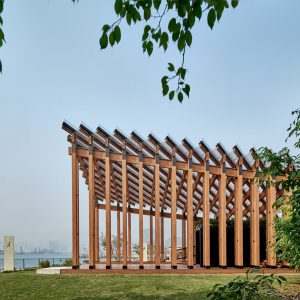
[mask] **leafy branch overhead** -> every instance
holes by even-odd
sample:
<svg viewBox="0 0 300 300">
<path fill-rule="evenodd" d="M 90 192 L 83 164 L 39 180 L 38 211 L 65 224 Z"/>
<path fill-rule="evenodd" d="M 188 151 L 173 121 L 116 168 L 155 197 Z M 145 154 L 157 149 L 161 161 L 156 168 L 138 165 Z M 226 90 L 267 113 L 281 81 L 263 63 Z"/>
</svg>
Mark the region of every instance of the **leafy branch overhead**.
<svg viewBox="0 0 300 300">
<path fill-rule="evenodd" d="M 190 93 L 190 87 L 186 82 L 185 56 L 187 47 L 191 47 L 193 39 L 192 31 L 196 23 L 200 21 L 206 12 L 207 24 L 212 30 L 216 21 L 220 20 L 225 9 L 230 7 L 228 0 L 115 0 L 114 9 L 118 19 L 110 25 L 106 24 L 102 27 L 102 33 L 100 39 L 100 49 L 106 49 L 108 45 L 113 46 L 117 44 L 121 41 L 121 25 L 123 21 L 129 25 L 144 21 L 145 25 L 142 37 L 142 47 L 144 52 L 151 56 L 155 44 L 162 48 L 165 52 L 168 48 L 170 43 L 173 42 L 181 55 L 181 61 L 180 65 L 176 67 L 173 63 L 168 63 L 168 68 L 169 74 L 161 78 L 163 96 L 168 96 L 171 101 L 177 96 L 178 101 L 182 102 L 185 95 L 189 97 Z M 231 7 L 236 8 L 239 0 L 231 0 Z"/>
<path fill-rule="evenodd" d="M 5 43 L 5 38 L 4 33 L 2 29 L 3 25 L 2 12 L 3 12 L 4 0 L 0 0 L 0 48 L 2 47 L 3 43 L 4 41 Z M 2 73 L 2 63 L 0 59 L 0 73 Z"/>
</svg>

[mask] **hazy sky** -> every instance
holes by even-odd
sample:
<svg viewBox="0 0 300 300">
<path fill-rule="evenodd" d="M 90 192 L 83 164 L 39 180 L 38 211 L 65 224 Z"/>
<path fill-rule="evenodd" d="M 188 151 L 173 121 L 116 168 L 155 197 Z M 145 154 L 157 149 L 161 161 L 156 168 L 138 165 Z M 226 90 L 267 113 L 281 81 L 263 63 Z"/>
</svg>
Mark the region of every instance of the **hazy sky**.
<svg viewBox="0 0 300 300">
<path fill-rule="evenodd" d="M 1 140 L 0 155 L 1 159 L 0 188 L 0 240 L 7 234 L 15 235 L 17 244 L 25 242 L 30 246 L 48 246 L 48 240 L 58 241 L 62 247 L 70 248 L 71 236 L 71 161 L 67 154 L 66 133 L 60 129 L 64 118 L 76 125 L 84 122 L 94 129 L 99 123 L 109 130 L 119 127 L 129 134 L 134 129 L 147 136 L 151 131 L 162 139 L 169 133 L 178 141 L 187 136 L 196 145 L 202 138 L 212 147 L 221 140 L 228 149 L 237 144 L 247 153 L 251 147 L 267 145 L 276 150 L 283 146 L 287 127 L 291 119 L 290 112 L 299 105 L 300 87 L 299 83 L 300 75 L 300 0 L 242 0 L 235 11 L 226 11 L 220 23 L 211 31 L 202 19 L 194 33 L 192 49 L 188 51 L 186 61 L 189 71 L 187 78 L 191 85 L 191 97 L 182 104 L 171 102 L 161 96 L 160 77 L 165 75 L 168 61 L 179 63 L 180 57 L 172 46 L 165 56 L 160 48 L 149 59 L 142 51 L 141 45 L 142 25 L 129 28 L 123 23 L 122 43 L 113 49 L 99 52 L 98 41 L 102 24 L 114 21 L 113 1 L 82 0 L 74 6 L 70 0 L 11 0 L 5 2 L 4 27 L 7 43 L 0 51 L 4 71 L 0 78 L 0 134 Z M 81 181 L 81 245 L 87 244 L 87 188 Z"/>
</svg>

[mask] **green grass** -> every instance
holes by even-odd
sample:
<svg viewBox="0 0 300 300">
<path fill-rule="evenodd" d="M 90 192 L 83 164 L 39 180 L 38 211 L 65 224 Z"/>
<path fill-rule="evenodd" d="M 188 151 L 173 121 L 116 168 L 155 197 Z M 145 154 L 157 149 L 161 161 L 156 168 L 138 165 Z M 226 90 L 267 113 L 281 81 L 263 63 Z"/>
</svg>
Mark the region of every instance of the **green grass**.
<svg viewBox="0 0 300 300">
<path fill-rule="evenodd" d="M 0 299 L 205 299 L 206 294 L 211 287 L 217 283 L 226 283 L 235 277 L 231 275 L 81 275 L 38 275 L 33 271 L 21 271 L 12 273 L 0 273 Z M 287 276 L 289 282 L 287 288 L 300 291 L 300 275 Z"/>
</svg>

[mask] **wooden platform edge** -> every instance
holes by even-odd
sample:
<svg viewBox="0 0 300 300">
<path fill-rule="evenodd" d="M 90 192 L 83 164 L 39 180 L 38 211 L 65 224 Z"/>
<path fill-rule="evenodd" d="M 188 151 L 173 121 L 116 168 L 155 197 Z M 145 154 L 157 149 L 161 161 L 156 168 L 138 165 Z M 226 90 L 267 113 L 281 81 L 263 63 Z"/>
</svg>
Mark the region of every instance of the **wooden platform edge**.
<svg viewBox="0 0 300 300">
<path fill-rule="evenodd" d="M 233 268 L 224 269 L 218 268 L 203 269 L 205 268 L 201 269 L 108 269 L 110 270 L 104 269 L 62 269 L 59 274 L 92 274 L 115 275 L 126 275 L 133 274 L 158 275 L 165 274 L 174 275 L 179 274 L 194 275 L 199 274 L 199 275 L 203 274 L 208 275 L 223 275 L 244 274 L 250 269 L 248 268 L 239 269 Z M 275 269 L 268 268 L 264 269 L 259 269 L 258 273 L 269 274 L 295 275 L 299 275 L 299 273 L 292 269 L 287 269 L 279 268 Z"/>
</svg>

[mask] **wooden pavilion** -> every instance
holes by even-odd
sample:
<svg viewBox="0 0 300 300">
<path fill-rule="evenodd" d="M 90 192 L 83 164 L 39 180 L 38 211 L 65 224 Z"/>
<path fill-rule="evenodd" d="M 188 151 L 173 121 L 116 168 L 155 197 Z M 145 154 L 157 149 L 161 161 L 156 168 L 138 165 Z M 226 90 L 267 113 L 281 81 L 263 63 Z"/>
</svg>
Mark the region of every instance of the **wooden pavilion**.
<svg viewBox="0 0 300 300">
<path fill-rule="evenodd" d="M 211 264 L 211 242 L 210 225 L 212 218 L 218 221 L 218 267 L 226 268 L 228 255 L 234 255 L 234 266 L 240 268 L 244 267 L 244 253 L 243 228 L 246 220 L 250 221 L 250 266 L 261 266 L 260 249 L 260 221 L 265 219 L 266 229 L 266 266 L 276 267 L 276 259 L 272 246 L 274 242 L 274 233 L 273 220 L 276 215 L 276 208 L 272 205 L 283 192 L 274 186 L 268 186 L 264 183 L 258 184 L 257 178 L 262 163 L 255 159 L 255 150 L 251 149 L 249 155 L 244 155 L 237 145 L 229 154 L 219 142 L 213 151 L 202 140 L 196 148 L 185 138 L 179 146 L 169 135 L 163 143 L 150 133 L 146 141 L 134 130 L 128 138 L 118 128 L 111 134 L 99 126 L 94 132 L 82 123 L 78 129 L 63 121 L 62 128 L 69 134 L 67 139 L 71 144 L 68 154 L 72 156 L 72 249 L 73 269 L 79 268 L 79 170 L 81 170 L 89 190 L 89 268 L 93 269 L 99 266 L 99 210 L 105 210 L 106 259 L 105 263 L 106 269 L 111 269 L 116 262 L 125 270 L 132 264 L 131 233 L 131 214 L 138 214 L 139 222 L 139 260 L 136 264 L 141 269 L 151 263 L 156 270 L 168 263 L 170 269 L 182 268 L 191 269 L 196 267 L 195 251 L 195 223 L 201 223 L 203 252 L 201 253 L 202 263 L 199 267 L 209 268 Z M 117 211 L 117 262 L 112 261 L 111 236 L 111 211 Z M 171 253 L 167 263 L 164 258 L 164 218 L 171 218 Z M 150 262 L 143 261 L 144 221 L 145 217 L 150 218 Z M 227 219 L 234 219 L 234 253 L 227 253 Z M 177 245 L 178 222 L 182 223 L 180 227 L 182 240 L 181 245 Z M 182 257 L 177 256 L 180 247 Z M 119 219 L 122 214 L 122 225 Z"/>
</svg>

